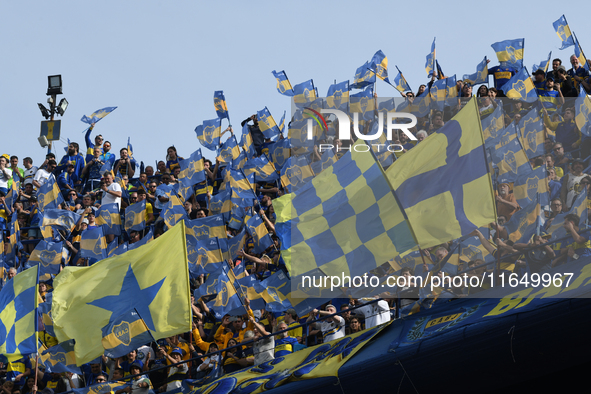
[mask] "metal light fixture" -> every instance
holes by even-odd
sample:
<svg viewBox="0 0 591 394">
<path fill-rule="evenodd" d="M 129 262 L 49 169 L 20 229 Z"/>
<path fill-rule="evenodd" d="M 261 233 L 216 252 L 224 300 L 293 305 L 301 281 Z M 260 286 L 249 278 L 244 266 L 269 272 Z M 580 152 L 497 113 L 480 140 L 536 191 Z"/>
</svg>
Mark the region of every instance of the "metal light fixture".
<svg viewBox="0 0 591 394">
<path fill-rule="evenodd" d="M 43 104 L 39 103 L 38 102 L 38 106 L 41 112 L 45 119 L 49 119 L 51 115 L 50 112 Z"/>
<path fill-rule="evenodd" d="M 48 76 L 48 86 L 47 95 L 53 95 L 62 94 L 62 80 L 61 75 L 51 75 L 53 76 Z"/>
<path fill-rule="evenodd" d="M 68 106 L 68 101 L 64 98 L 62 98 L 56 108 L 57 113 L 61 116 L 63 116 Z"/>
</svg>

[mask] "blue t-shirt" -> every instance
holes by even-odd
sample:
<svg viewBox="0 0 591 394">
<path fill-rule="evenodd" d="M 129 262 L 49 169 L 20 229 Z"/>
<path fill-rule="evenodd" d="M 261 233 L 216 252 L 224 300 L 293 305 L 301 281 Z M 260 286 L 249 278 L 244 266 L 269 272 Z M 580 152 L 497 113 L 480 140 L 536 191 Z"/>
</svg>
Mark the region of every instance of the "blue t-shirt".
<svg viewBox="0 0 591 394">
<path fill-rule="evenodd" d="M 292 337 L 285 337 L 287 338 L 282 338 L 278 340 L 275 340 L 275 357 L 280 357 L 294 352 L 295 347 L 298 343 L 297 339 Z"/>
</svg>

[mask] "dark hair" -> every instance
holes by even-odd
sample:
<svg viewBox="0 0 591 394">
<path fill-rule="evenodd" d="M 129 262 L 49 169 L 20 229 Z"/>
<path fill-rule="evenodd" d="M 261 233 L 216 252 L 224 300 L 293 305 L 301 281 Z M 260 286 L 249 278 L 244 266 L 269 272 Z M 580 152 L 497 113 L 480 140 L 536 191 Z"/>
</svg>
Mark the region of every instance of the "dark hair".
<svg viewBox="0 0 591 394">
<path fill-rule="evenodd" d="M 48 160 L 47 166 L 48 164 L 48 166 L 51 165 L 57 165 L 57 162 L 56 161 L 52 159 L 53 160 Z"/>
<path fill-rule="evenodd" d="M 33 161 L 32 158 L 28 157 L 25 157 L 23 160 L 23 161 L 28 162 L 30 162 L 32 165 Z"/>
<path fill-rule="evenodd" d="M 552 62 L 553 63 L 556 61 L 558 61 L 560 66 L 561 64 L 562 66 L 562 62 L 561 59 L 557 58 L 553 59 Z"/>
<path fill-rule="evenodd" d="M 175 152 L 176 155 L 177 151 L 175 147 L 173 146 L 171 146 L 167 148 L 167 151 L 171 149 Z"/>
<path fill-rule="evenodd" d="M 71 142 L 70 145 L 72 146 L 77 150 L 75 151 L 79 151 L 79 144 L 75 142 Z"/>
<path fill-rule="evenodd" d="M 564 219 L 566 222 L 566 220 L 574 222 L 578 227 L 578 225 L 580 221 L 580 219 L 579 215 L 572 213 L 571 214 L 567 214 Z"/>
<path fill-rule="evenodd" d="M 18 161 L 18 157 L 14 155 L 10 157 L 10 160 L 12 160 L 16 158 Z"/>
<path fill-rule="evenodd" d="M 401 275 L 405 273 L 406 272 L 408 272 L 412 274 L 412 271 L 410 267 L 403 267 L 401 270 Z"/>
<path fill-rule="evenodd" d="M 127 151 L 129 150 L 125 147 L 120 149 L 120 153 L 125 150 L 126 151 Z"/>
</svg>

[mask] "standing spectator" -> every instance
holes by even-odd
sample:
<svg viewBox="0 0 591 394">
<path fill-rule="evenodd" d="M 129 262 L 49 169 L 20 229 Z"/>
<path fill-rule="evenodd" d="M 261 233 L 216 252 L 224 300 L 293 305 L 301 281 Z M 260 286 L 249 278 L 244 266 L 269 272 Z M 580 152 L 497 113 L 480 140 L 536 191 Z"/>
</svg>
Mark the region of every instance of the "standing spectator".
<svg viewBox="0 0 591 394">
<path fill-rule="evenodd" d="M 74 186 L 78 181 L 74 172 L 74 165 L 70 163 L 67 167 L 66 171 L 60 174 L 56 180 L 65 200 L 69 199 L 68 195 L 70 191 L 75 191 Z"/>
<path fill-rule="evenodd" d="M 181 157 L 178 157 L 176 147 L 172 146 L 167 149 L 167 158 L 166 167 L 168 171 L 172 173 L 175 168 L 180 168 L 179 160 L 185 160 Z"/>
<path fill-rule="evenodd" d="M 23 160 L 23 164 L 25 168 L 24 173 L 24 185 L 31 184 L 33 183 L 33 179 L 38 169 L 36 166 L 33 166 L 33 160 L 29 157 L 25 157 Z"/>
<path fill-rule="evenodd" d="M 7 160 L 4 155 L 0 157 L 0 195 L 6 196 L 8 192 L 8 183 L 12 178 L 12 172 L 7 166 Z"/>
<path fill-rule="evenodd" d="M 96 189 L 100 186 L 101 176 L 102 178 L 100 171 L 104 163 L 100 158 L 100 148 L 95 147 L 93 150 L 93 154 L 92 158 L 88 161 L 82 172 L 82 177 L 86 179 L 86 183 L 84 189 L 85 193 Z"/>
<path fill-rule="evenodd" d="M 120 173 L 122 175 L 128 175 L 129 177 L 133 177 L 135 170 L 136 163 L 134 159 L 129 158 L 128 149 L 123 147 L 120 151 L 120 158 L 115 163 L 113 171 L 114 174 Z"/>
<path fill-rule="evenodd" d="M 74 164 L 74 172 L 79 180 L 82 174 L 82 171 L 85 165 L 85 160 L 83 156 L 79 154 L 79 145 L 75 142 L 71 142 L 68 147 L 67 155 L 63 156 L 57 168 L 58 174 L 67 169 L 68 164 Z"/>
<path fill-rule="evenodd" d="M 10 169 L 12 170 L 13 174 L 13 179 L 9 180 L 8 184 L 8 188 L 10 188 L 12 184 L 13 180 L 14 180 L 18 181 L 22 183 L 24 180 L 24 170 L 20 168 L 18 168 L 18 157 L 16 156 L 11 156 L 10 161 Z"/>
<path fill-rule="evenodd" d="M 321 323 L 321 329 L 323 337 L 323 342 L 327 342 L 344 337 L 345 333 L 345 328 L 344 330 L 345 323 L 344 318 L 338 315 L 335 315 L 323 320 Z M 323 316 L 331 315 L 335 314 L 337 311 L 335 306 L 330 304 L 325 307 L 325 311 L 319 311 L 318 309 L 314 309 L 310 315 L 307 320 L 309 322 L 313 320 L 315 316 L 325 315 Z"/>
<path fill-rule="evenodd" d="M 498 215 L 506 216 L 507 222 L 515 212 L 520 208 L 513 193 L 509 193 L 509 183 L 501 183 L 498 188 L 498 193 L 496 196 L 496 202 Z"/>
<path fill-rule="evenodd" d="M 568 75 L 573 79 L 574 87 L 575 91 L 578 92 L 580 88 L 580 84 L 585 78 L 589 77 L 589 72 L 581 65 L 579 59 L 575 54 L 570 57 L 570 61 L 572 68 L 567 71 L 567 75 Z"/>
<path fill-rule="evenodd" d="M 103 193 L 101 201 L 101 204 L 106 204 L 117 203 L 119 210 L 121 207 L 121 197 L 122 193 L 121 186 L 117 183 L 112 181 L 114 178 L 112 173 L 110 171 L 105 173 L 103 177 L 103 181 L 101 184 L 101 189 Z"/>
<path fill-rule="evenodd" d="M 40 168 L 36 173 L 33 180 L 33 185 L 38 189 L 47 182 L 50 176 L 53 176 L 52 172 L 56 169 L 57 164 L 55 160 L 48 160 L 46 169 Z"/>
</svg>

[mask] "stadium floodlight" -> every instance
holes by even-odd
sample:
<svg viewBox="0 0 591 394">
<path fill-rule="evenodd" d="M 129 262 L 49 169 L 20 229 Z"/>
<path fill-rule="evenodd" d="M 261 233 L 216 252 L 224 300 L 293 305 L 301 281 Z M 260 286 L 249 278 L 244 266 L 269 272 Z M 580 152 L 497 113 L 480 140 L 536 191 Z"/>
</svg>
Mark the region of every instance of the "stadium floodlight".
<svg viewBox="0 0 591 394">
<path fill-rule="evenodd" d="M 61 116 L 63 116 L 68 106 L 68 101 L 64 98 L 62 98 L 56 108 L 57 113 Z"/>
<path fill-rule="evenodd" d="M 53 95 L 62 94 L 62 79 L 61 75 L 51 75 L 53 76 L 48 76 L 48 86 L 47 95 Z"/>
</svg>

